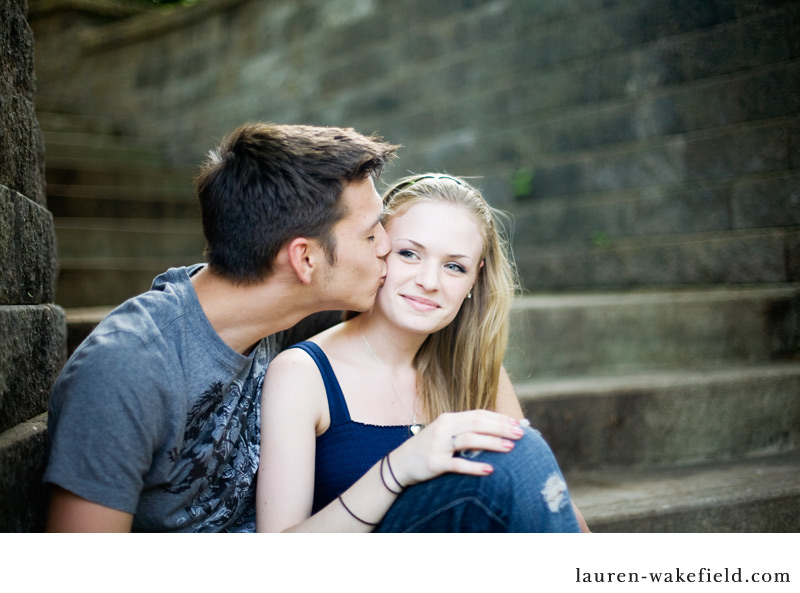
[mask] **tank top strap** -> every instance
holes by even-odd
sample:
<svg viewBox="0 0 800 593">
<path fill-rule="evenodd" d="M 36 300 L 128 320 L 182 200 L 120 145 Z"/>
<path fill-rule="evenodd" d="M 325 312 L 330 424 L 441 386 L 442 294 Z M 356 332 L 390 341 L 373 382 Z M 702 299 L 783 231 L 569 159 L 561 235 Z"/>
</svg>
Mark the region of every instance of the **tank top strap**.
<svg viewBox="0 0 800 593">
<path fill-rule="evenodd" d="M 331 426 L 349 422 L 351 421 L 348 409 L 339 383 L 327 357 L 320 347 L 315 343 L 308 341 L 304 341 L 291 346 L 291 348 L 298 348 L 303 350 L 311 356 L 318 368 L 322 377 L 325 386 L 331 420 Z"/>
</svg>

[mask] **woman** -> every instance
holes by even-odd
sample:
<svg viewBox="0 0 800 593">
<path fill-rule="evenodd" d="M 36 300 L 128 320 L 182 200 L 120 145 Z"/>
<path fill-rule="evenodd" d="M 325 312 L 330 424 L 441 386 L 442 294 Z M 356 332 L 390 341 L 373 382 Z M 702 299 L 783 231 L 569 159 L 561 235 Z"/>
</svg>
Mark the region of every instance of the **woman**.
<svg viewBox="0 0 800 593">
<path fill-rule="evenodd" d="M 384 225 L 393 246 L 387 258 L 387 276 L 372 309 L 331 328 L 275 357 L 267 372 L 262 397 L 262 442 L 257 501 L 259 531 L 369 531 L 381 522 L 380 530 L 451 530 L 457 527 L 472 530 L 572 530 L 578 528 L 560 472 L 538 433 L 523 428 L 522 411 L 502 363 L 507 344 L 509 311 L 516 282 L 493 211 L 476 189 L 455 177 L 427 174 L 398 181 L 385 195 Z M 541 470 L 508 471 L 509 481 L 544 470 L 551 482 L 533 479 L 532 487 L 502 487 L 515 500 L 497 502 L 497 479 L 463 480 L 464 476 L 489 476 L 510 460 L 502 457 L 515 448 L 525 448 L 513 458 L 547 459 Z M 463 487 L 485 489 L 486 501 L 478 503 L 454 512 L 450 493 Z M 505 511 L 509 507 L 520 509 L 519 516 L 542 515 L 540 523 L 523 525 Z M 544 496 L 548 511 L 531 510 L 530 505 L 542 506 L 542 500 L 517 500 L 529 491 Z M 416 520 L 415 513 L 429 517 L 434 498 L 438 507 L 435 519 Z M 490 504 L 498 504 L 498 513 L 485 511 Z M 391 506 L 394 516 L 382 520 Z M 438 485 L 445 477 L 454 483 Z"/>
</svg>

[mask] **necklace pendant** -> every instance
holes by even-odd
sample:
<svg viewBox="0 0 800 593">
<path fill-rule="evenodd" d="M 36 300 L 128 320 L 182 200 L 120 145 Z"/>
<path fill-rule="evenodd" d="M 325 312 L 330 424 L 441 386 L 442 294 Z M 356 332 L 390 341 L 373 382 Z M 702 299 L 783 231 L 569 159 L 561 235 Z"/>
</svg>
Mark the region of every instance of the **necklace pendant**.
<svg viewBox="0 0 800 593">
<path fill-rule="evenodd" d="M 412 435 L 412 436 L 417 434 L 422 428 L 422 425 L 418 424 L 419 423 L 415 423 L 411 425 L 410 425 L 409 429 Z"/>
</svg>

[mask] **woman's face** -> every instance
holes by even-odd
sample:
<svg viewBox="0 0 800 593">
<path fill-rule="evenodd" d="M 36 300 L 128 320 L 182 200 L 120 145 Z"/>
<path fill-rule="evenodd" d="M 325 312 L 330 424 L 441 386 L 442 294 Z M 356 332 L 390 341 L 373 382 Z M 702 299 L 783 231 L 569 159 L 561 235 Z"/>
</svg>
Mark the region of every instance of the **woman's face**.
<svg viewBox="0 0 800 593">
<path fill-rule="evenodd" d="M 415 332 L 430 334 L 444 328 L 454 319 L 467 295 L 475 283 L 482 261 L 483 243 L 479 227 L 471 213 L 463 207 L 441 202 L 417 202 L 401 215 L 395 216 L 385 225 L 392 248 L 386 259 L 388 271 L 384 286 L 378 292 L 376 308 L 397 325 Z"/>
</svg>

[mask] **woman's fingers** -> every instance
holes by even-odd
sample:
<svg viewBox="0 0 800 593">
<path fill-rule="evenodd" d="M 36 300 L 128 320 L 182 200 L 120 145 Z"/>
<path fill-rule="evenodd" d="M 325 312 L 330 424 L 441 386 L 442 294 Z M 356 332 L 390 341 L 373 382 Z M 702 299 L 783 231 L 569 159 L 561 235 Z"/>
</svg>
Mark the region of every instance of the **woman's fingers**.
<svg viewBox="0 0 800 593">
<path fill-rule="evenodd" d="M 453 472 L 474 475 L 486 475 L 492 472 L 492 466 L 486 463 L 474 461 L 456 454 L 461 451 L 480 450 L 506 452 L 513 449 L 515 441 L 522 437 L 524 433 L 519 421 L 504 415 L 484 410 L 443 414 L 397 449 L 391 458 L 402 484 L 408 485 L 432 478 L 447 472 Z"/>
<path fill-rule="evenodd" d="M 437 439 L 451 439 L 457 435 L 483 435 L 514 440 L 521 438 L 524 433 L 519 421 L 497 413 L 482 410 L 441 415 L 429 428 L 437 434 Z"/>
<path fill-rule="evenodd" d="M 469 433 L 462 433 L 457 435 L 452 435 L 450 440 L 453 452 L 478 449 L 491 451 L 506 452 L 514 448 L 514 440 L 501 437 L 489 436 L 483 434 Z"/>
<path fill-rule="evenodd" d="M 489 464 L 481 462 L 470 461 L 461 457 L 453 457 L 450 472 L 469 475 L 482 476 L 490 475 L 493 471 L 493 467 Z"/>
</svg>

